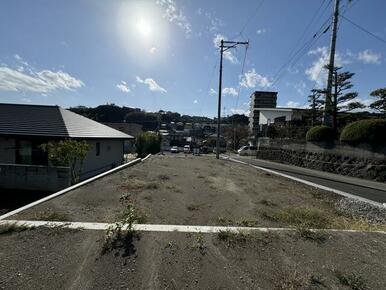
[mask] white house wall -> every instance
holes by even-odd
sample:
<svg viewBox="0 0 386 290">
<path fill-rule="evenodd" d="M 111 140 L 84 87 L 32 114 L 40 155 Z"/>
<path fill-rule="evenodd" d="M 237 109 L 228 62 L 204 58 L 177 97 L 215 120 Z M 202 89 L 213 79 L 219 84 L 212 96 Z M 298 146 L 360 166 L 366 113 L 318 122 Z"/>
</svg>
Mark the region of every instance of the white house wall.
<svg viewBox="0 0 386 290">
<path fill-rule="evenodd" d="M 90 146 L 90 149 L 84 161 L 82 170 L 81 179 L 84 179 L 102 172 L 107 170 L 122 163 L 123 162 L 124 154 L 123 147 L 124 149 L 124 141 L 117 139 L 105 139 L 101 140 L 89 140 L 87 141 Z M 98 141 L 100 144 L 100 153 L 98 157 L 96 154 L 96 144 Z"/>
</svg>

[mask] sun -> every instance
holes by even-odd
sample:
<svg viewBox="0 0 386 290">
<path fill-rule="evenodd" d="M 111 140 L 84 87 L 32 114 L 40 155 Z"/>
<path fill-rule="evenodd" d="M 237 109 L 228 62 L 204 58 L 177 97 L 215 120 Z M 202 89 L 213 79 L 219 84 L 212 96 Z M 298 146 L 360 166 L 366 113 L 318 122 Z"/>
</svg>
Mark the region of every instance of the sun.
<svg viewBox="0 0 386 290">
<path fill-rule="evenodd" d="M 151 34 L 152 30 L 151 24 L 147 21 L 145 19 L 141 19 L 137 22 L 136 27 L 138 31 L 142 36 L 147 37 Z"/>
</svg>

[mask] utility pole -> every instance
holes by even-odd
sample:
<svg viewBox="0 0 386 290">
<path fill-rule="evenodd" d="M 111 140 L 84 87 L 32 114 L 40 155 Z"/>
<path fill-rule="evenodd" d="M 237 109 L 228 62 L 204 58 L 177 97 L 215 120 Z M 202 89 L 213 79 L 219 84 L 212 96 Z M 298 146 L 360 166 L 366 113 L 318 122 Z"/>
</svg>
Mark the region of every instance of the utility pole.
<svg viewBox="0 0 386 290">
<path fill-rule="evenodd" d="M 228 50 L 237 46 L 238 45 L 249 45 L 249 41 L 247 42 L 241 42 L 227 41 L 221 40 L 220 49 L 220 58 L 219 79 L 219 86 L 218 95 L 217 126 L 217 130 L 216 151 L 216 158 L 219 159 L 220 149 L 220 132 L 221 112 L 221 107 L 222 85 L 222 79 L 223 57 L 223 53 Z"/>
<path fill-rule="evenodd" d="M 339 0 L 335 0 L 335 5 L 333 19 L 333 26 L 331 38 L 330 51 L 330 57 L 328 67 L 328 73 L 327 88 L 325 100 L 325 104 L 323 120 L 323 124 L 327 126 L 332 126 L 332 114 L 333 110 L 332 97 L 332 86 L 334 70 L 335 55 L 336 43 L 337 33 L 337 29 L 339 13 Z"/>
<path fill-rule="evenodd" d="M 336 132 L 337 130 L 337 111 L 338 87 L 338 70 L 335 70 L 334 68 L 334 91 L 333 106 L 332 110 L 333 112 L 333 128 Z"/>
</svg>

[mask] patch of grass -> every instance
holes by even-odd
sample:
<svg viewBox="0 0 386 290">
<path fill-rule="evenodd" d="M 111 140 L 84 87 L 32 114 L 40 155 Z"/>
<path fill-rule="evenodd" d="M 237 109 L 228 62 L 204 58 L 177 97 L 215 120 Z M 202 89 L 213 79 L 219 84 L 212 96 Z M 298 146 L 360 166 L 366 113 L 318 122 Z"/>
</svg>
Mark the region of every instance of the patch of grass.
<svg viewBox="0 0 386 290">
<path fill-rule="evenodd" d="M 234 231 L 225 230 L 227 231 L 219 231 L 217 235 L 217 239 L 222 242 L 224 242 L 227 247 L 234 247 L 238 246 L 241 247 L 245 247 L 248 243 L 252 246 L 258 243 L 264 245 L 271 243 L 273 239 L 273 234 L 270 232 L 266 232 L 252 231 L 248 232 L 244 231 L 232 232 Z"/>
<path fill-rule="evenodd" d="M 147 189 L 148 189 L 152 190 L 157 189 L 159 188 L 159 184 L 155 182 L 150 182 L 146 184 L 145 187 Z"/>
<path fill-rule="evenodd" d="M 191 204 L 193 205 L 188 205 L 187 208 L 189 211 L 198 211 L 199 209 L 199 205 L 195 205 Z"/>
<path fill-rule="evenodd" d="M 172 240 L 170 241 L 166 244 L 165 248 L 173 249 L 177 248 L 177 246 L 176 241 Z"/>
<path fill-rule="evenodd" d="M 126 184 L 121 187 L 125 190 L 126 190 L 134 192 L 139 191 L 141 191 L 145 189 L 151 189 L 151 190 L 160 188 L 159 187 L 159 184 L 156 182 L 145 182 L 145 181 L 134 178 L 135 179 L 128 180 Z"/>
<path fill-rule="evenodd" d="M 152 196 L 148 195 L 149 196 L 144 196 L 143 199 L 147 201 L 152 202 L 153 200 Z"/>
<path fill-rule="evenodd" d="M 46 209 L 48 210 L 38 212 L 35 216 L 35 217 L 37 220 L 50 221 L 70 221 L 70 219 L 67 215 L 63 213 L 59 213 L 54 211 L 50 209 Z"/>
<path fill-rule="evenodd" d="M 271 207 L 276 206 L 277 206 L 277 204 L 269 200 L 265 199 L 264 199 L 260 201 L 261 204 L 267 206 Z"/>
<path fill-rule="evenodd" d="M 366 284 L 365 280 L 362 276 L 358 274 L 353 272 L 349 273 L 344 273 L 339 271 L 335 271 L 335 274 L 341 284 L 342 285 L 350 287 L 353 290 L 362 290 L 369 289 Z"/>
<path fill-rule="evenodd" d="M 302 228 L 297 228 L 297 234 L 302 238 L 306 240 L 307 240 L 319 243 L 320 244 L 324 243 L 328 238 L 328 236 L 326 232 L 322 231 L 313 231 L 308 229 Z"/>
<path fill-rule="evenodd" d="M 245 227 L 256 227 L 257 225 L 257 221 L 251 220 L 249 220 L 245 218 L 241 219 L 241 220 L 237 222 L 237 225 Z"/>
<path fill-rule="evenodd" d="M 341 229 L 348 229 L 362 231 L 386 231 L 386 224 L 376 223 L 376 224 L 368 222 L 367 220 L 360 218 L 349 218 L 341 216 L 334 219 L 333 218 L 332 224 L 332 228 Z"/>
<path fill-rule="evenodd" d="M 166 188 L 170 190 L 172 190 L 177 193 L 181 193 L 182 191 L 181 189 L 174 185 L 167 185 Z"/>
<path fill-rule="evenodd" d="M 331 217 L 327 213 L 315 208 L 298 207 L 296 208 L 290 208 L 284 209 L 274 215 L 276 218 L 276 220 L 290 225 L 302 228 L 311 228 L 316 229 L 320 228 L 324 229 L 329 227 L 331 223 Z"/>
<path fill-rule="evenodd" d="M 165 181 L 170 179 L 170 177 L 168 175 L 164 174 L 160 174 L 159 176 L 158 174 L 158 179 Z"/>
<path fill-rule="evenodd" d="M 308 284 L 307 281 L 308 279 L 295 270 L 288 273 L 282 274 L 280 275 L 282 276 L 275 280 L 277 281 L 274 289 L 292 290 L 305 289 L 306 284 Z"/>
<path fill-rule="evenodd" d="M 265 219 L 270 221 L 274 221 L 275 222 L 279 220 L 279 219 L 276 213 L 275 213 L 271 211 L 262 211 L 261 213 L 260 211 L 260 216 Z"/>
<path fill-rule="evenodd" d="M 232 222 L 232 220 L 221 216 L 222 217 L 218 217 L 217 222 L 218 224 L 222 226 L 229 225 L 233 225 L 235 224 L 233 220 Z"/>
<path fill-rule="evenodd" d="M 197 178 L 201 179 L 205 179 L 205 176 L 201 175 L 198 175 Z"/>
<path fill-rule="evenodd" d="M 206 249 L 204 235 L 200 232 L 196 234 L 194 240 L 192 247 L 193 250 L 199 250 L 202 255 L 204 255 L 206 253 Z"/>
<path fill-rule="evenodd" d="M 25 225 L 18 225 L 14 223 L 10 224 L 8 223 L 6 224 L 1 224 L 0 227 L 0 235 L 11 234 L 11 233 L 20 232 L 31 229 L 33 229 L 33 227 L 29 227 Z"/>
</svg>

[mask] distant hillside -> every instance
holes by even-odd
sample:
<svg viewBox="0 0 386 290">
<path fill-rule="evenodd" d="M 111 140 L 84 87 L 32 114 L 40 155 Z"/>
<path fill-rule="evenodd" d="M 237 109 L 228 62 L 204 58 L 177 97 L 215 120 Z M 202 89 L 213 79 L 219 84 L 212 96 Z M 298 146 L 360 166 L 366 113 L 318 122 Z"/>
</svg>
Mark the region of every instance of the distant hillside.
<svg viewBox="0 0 386 290">
<path fill-rule="evenodd" d="M 143 130 L 156 130 L 159 126 L 160 123 L 180 122 L 185 123 L 215 123 L 217 120 L 202 116 L 194 116 L 184 115 L 174 112 L 161 110 L 158 112 L 146 112 L 138 108 L 124 107 L 126 106 L 121 107 L 114 104 L 108 104 L 95 107 L 96 108 L 82 106 L 72 107 L 69 110 L 99 122 L 117 122 L 136 123 L 143 126 Z M 231 124 L 233 118 L 234 123 L 246 125 L 248 124 L 248 117 L 236 114 L 236 115 L 229 116 L 222 119 L 222 123 L 226 123 Z"/>
</svg>

